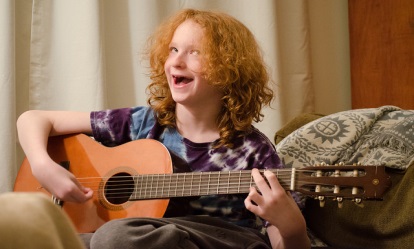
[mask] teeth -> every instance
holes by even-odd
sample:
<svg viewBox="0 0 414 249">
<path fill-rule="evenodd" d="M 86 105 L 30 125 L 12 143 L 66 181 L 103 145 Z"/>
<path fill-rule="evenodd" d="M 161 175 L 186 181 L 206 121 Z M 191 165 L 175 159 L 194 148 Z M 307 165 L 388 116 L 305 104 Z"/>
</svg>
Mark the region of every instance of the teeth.
<svg viewBox="0 0 414 249">
<path fill-rule="evenodd" d="M 181 81 L 183 83 L 189 83 L 191 80 L 192 79 L 186 78 L 182 78 Z"/>
<path fill-rule="evenodd" d="M 190 82 L 191 80 L 192 82 L 192 79 L 184 77 L 174 76 L 172 77 L 175 79 L 175 83 L 178 84 L 182 83 L 185 84 Z"/>
</svg>

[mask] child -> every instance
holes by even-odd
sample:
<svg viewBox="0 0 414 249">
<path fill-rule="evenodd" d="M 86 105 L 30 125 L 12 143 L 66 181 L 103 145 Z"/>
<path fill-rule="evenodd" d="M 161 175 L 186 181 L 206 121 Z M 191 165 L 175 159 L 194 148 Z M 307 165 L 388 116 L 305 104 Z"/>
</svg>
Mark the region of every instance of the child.
<svg viewBox="0 0 414 249">
<path fill-rule="evenodd" d="M 187 163 L 189 171 L 222 171 L 252 169 L 252 175 L 258 189 L 251 188 L 249 195 L 207 196 L 180 201 L 172 199 L 163 219 L 135 218 L 114 220 L 105 224 L 89 237 L 90 248 L 310 248 L 305 221 L 293 198 L 280 185 L 275 175 L 268 171 L 262 176 L 257 169 L 283 167 L 270 141 L 260 132 L 252 126 L 252 121 L 261 121 L 261 108 L 270 104 L 273 94 L 268 85 L 269 77 L 258 46 L 252 34 L 242 23 L 227 15 L 220 13 L 187 9 L 178 13 L 162 25 L 149 40 L 148 55 L 151 68 L 148 107 L 139 107 L 100 111 L 88 113 L 59 111 L 29 111 L 21 115 L 17 123 L 20 141 L 32 168 L 33 174 L 43 186 L 55 196 L 65 201 L 84 202 L 92 197 L 94 191 L 81 185 L 74 176 L 51 160 L 46 150 L 48 136 L 76 133 L 92 134 L 97 141 L 109 146 L 117 145 L 133 140 L 147 138 L 157 139 L 165 145 L 174 156 Z M 259 233 L 264 227 L 256 221 L 256 214 L 266 223 L 266 234 Z"/>
</svg>

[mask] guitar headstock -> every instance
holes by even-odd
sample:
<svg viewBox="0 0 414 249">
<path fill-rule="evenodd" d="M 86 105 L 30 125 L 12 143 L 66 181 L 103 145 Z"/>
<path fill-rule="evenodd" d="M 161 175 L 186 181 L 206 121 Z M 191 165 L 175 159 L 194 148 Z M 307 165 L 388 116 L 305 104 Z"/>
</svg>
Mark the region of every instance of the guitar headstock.
<svg viewBox="0 0 414 249">
<path fill-rule="evenodd" d="M 361 205 L 362 200 L 382 200 L 383 195 L 391 185 L 390 176 L 385 173 L 385 166 L 361 165 L 329 165 L 323 164 L 319 166 L 309 166 L 297 170 L 295 190 L 309 196 L 320 200 L 322 207 L 326 198 L 332 198 L 338 202 L 340 208 L 344 199 L 351 199 L 357 204 Z"/>
</svg>

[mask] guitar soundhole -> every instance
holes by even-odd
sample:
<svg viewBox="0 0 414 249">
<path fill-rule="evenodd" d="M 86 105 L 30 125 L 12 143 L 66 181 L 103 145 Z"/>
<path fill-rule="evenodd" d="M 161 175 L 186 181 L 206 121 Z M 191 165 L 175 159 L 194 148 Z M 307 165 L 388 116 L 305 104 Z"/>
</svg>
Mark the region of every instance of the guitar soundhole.
<svg viewBox="0 0 414 249">
<path fill-rule="evenodd" d="M 123 172 L 111 176 L 106 183 L 104 190 L 105 197 L 109 203 L 114 204 L 122 204 L 128 201 L 129 201 L 131 195 L 132 195 L 134 188 L 134 182 L 133 178 L 130 174 Z"/>
</svg>

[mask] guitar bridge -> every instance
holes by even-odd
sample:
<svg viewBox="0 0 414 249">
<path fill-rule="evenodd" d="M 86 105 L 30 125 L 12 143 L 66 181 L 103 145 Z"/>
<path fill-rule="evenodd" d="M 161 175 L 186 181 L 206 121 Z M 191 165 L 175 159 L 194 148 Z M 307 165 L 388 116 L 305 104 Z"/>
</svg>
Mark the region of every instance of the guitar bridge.
<svg viewBox="0 0 414 249">
<path fill-rule="evenodd" d="M 61 208 L 63 208 L 63 203 L 65 202 L 52 195 L 52 199 L 53 203 Z"/>
</svg>

